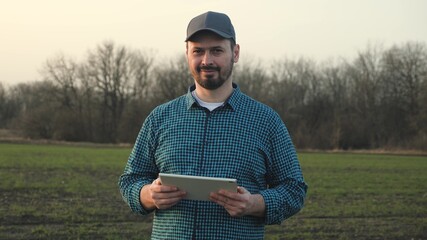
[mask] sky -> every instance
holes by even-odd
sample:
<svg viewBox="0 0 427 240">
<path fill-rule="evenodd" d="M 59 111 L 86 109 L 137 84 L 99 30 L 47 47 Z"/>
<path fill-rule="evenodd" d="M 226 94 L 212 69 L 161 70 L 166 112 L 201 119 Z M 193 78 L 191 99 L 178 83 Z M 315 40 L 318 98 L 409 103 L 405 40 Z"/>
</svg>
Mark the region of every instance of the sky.
<svg viewBox="0 0 427 240">
<path fill-rule="evenodd" d="M 351 59 L 370 44 L 387 47 L 413 41 L 427 43 L 427 0 L 240 0 L 102 0 L 0 0 L 0 82 L 7 86 L 41 79 L 41 70 L 46 61 L 62 54 L 77 61 L 83 61 L 89 51 L 106 41 L 112 41 L 116 44 L 152 53 L 158 63 L 185 54 L 185 38 L 188 22 L 194 17 L 207 11 L 225 12 L 231 19 L 235 28 L 237 41 L 240 45 L 241 53 L 240 58 L 265 62 L 287 58 L 305 57 L 318 61 L 337 58 Z"/>
</svg>

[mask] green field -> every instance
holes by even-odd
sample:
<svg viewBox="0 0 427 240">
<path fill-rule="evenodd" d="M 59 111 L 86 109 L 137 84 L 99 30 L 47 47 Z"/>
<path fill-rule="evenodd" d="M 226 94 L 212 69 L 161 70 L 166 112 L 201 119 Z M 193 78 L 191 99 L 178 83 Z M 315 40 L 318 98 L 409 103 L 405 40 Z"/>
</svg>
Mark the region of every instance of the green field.
<svg viewBox="0 0 427 240">
<path fill-rule="evenodd" d="M 122 200 L 117 187 L 118 177 L 122 172 L 131 149 L 115 147 L 44 145 L 4 144 L 0 145 L 0 239 L 149 239 L 152 216 L 144 217 L 133 214 Z M 409 156 L 339 153 L 299 153 L 304 175 L 309 187 L 305 208 L 298 214 L 280 225 L 267 227 L 266 239 L 427 239 L 427 156 Z"/>
</svg>

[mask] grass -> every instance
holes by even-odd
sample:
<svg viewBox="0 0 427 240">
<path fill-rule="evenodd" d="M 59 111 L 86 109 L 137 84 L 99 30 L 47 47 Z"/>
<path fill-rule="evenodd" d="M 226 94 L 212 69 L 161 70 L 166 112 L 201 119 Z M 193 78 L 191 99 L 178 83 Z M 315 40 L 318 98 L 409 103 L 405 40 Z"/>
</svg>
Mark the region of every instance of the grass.
<svg viewBox="0 0 427 240">
<path fill-rule="evenodd" d="M 126 148 L 98 148 L 59 146 L 35 145 L 22 145 L 0 144 L 0 189 L 1 193 L 0 202 L 0 239 L 113 239 L 128 239 L 137 238 L 137 233 L 149 235 L 150 228 L 145 226 L 149 220 L 132 214 L 122 200 L 118 191 L 117 182 L 130 151 Z"/>
<path fill-rule="evenodd" d="M 362 154 L 300 154 L 301 162 L 306 180 L 309 185 L 309 191 L 305 208 L 295 217 L 288 220 L 284 225 L 283 238 L 290 239 L 425 239 L 427 235 L 427 157 Z M 270 231 L 280 231 L 280 228 L 272 227 Z"/>
<path fill-rule="evenodd" d="M 117 185 L 118 177 L 122 172 L 131 148 L 46 145 L 0 144 L 0 239 L 149 239 L 152 216 L 144 217 L 132 214 L 121 198 Z M 305 179 L 310 187 L 304 209 L 295 216 L 287 220 L 281 225 L 267 226 L 266 239 L 427 239 L 427 156 L 409 156 L 342 153 L 299 153 Z"/>
</svg>

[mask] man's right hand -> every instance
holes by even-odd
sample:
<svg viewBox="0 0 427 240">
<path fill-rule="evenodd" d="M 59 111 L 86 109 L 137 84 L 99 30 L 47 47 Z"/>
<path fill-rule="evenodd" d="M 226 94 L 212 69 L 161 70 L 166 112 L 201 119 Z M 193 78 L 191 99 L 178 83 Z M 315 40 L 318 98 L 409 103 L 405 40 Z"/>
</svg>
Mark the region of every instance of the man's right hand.
<svg viewBox="0 0 427 240">
<path fill-rule="evenodd" d="M 179 202 L 183 198 L 184 198 L 186 193 L 184 191 L 180 191 L 177 187 L 172 186 L 168 186 L 162 185 L 160 178 L 157 178 L 152 184 L 146 185 L 141 189 L 140 194 L 140 201 L 144 208 L 148 210 L 156 208 L 161 209 L 167 209 L 173 206 Z"/>
</svg>

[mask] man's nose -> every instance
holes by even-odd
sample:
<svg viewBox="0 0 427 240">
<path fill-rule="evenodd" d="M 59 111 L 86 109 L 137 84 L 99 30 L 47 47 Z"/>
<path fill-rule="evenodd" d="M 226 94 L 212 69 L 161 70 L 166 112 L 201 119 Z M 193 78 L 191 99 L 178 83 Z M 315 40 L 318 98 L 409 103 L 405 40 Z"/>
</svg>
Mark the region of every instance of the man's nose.
<svg viewBox="0 0 427 240">
<path fill-rule="evenodd" d="M 205 65 L 212 65 L 213 63 L 213 59 L 210 53 L 207 51 L 204 55 L 202 60 L 202 64 Z"/>
</svg>

